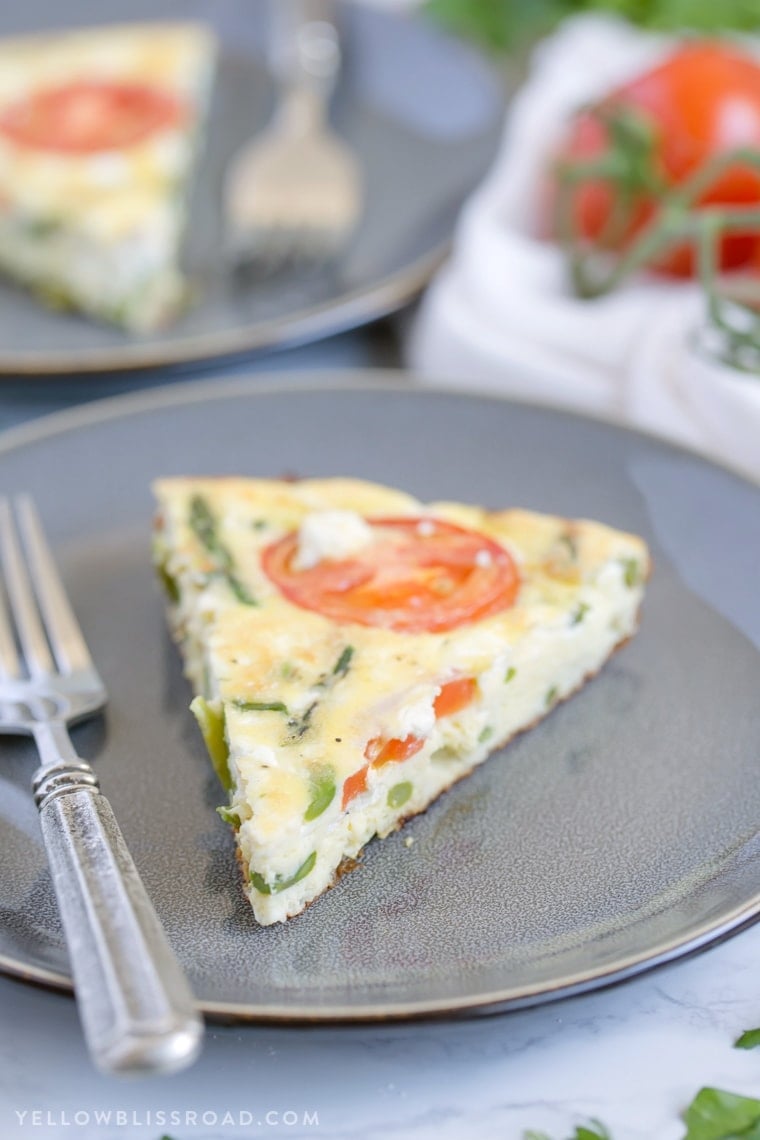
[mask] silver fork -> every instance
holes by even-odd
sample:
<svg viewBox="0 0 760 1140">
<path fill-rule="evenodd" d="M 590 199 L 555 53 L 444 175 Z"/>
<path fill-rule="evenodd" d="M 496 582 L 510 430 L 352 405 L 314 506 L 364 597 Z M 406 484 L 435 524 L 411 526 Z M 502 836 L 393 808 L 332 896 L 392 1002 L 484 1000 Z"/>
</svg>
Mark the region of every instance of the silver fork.
<svg viewBox="0 0 760 1140">
<path fill-rule="evenodd" d="M 81 1020 L 91 1057 L 100 1069 L 109 1073 L 164 1073 L 179 1069 L 196 1059 L 203 1030 L 188 984 L 170 947 L 128 851 L 107 799 L 100 793 L 96 774 L 74 751 L 66 726 L 96 714 L 106 702 L 106 690 L 95 668 L 67 598 L 31 499 L 23 495 L 16 500 L 17 530 L 9 501 L 0 498 L 0 558 L 8 606 L 0 584 L 0 733 L 32 735 L 42 762 L 33 777 L 34 794 L 67 944 Z"/>
<path fill-rule="evenodd" d="M 340 43 L 329 0 L 271 0 L 272 15 L 279 41 L 275 69 L 283 75 L 278 106 L 272 121 L 265 131 L 239 151 L 227 171 L 224 189 L 224 207 L 229 258 L 236 264 L 253 265 L 274 273 L 288 263 L 328 261 L 340 251 L 355 228 L 361 208 L 362 194 L 359 167 L 351 150 L 328 125 L 327 114 L 330 96 L 340 69 L 341 56 Z"/>
</svg>

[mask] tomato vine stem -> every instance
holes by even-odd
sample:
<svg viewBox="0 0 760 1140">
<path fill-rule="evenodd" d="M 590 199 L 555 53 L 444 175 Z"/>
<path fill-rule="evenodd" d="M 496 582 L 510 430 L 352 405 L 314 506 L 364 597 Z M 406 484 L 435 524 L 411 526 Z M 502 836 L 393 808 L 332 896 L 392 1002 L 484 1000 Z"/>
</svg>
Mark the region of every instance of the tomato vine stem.
<svg viewBox="0 0 760 1140">
<path fill-rule="evenodd" d="M 678 244 L 689 243 L 695 251 L 697 273 L 707 300 L 708 322 L 722 334 L 721 358 L 738 368 L 760 371 L 760 313 L 751 304 L 760 300 L 760 283 L 744 297 L 736 292 L 730 297 L 722 293 L 718 251 L 722 240 L 728 233 L 760 233 L 760 206 L 698 205 L 699 200 L 731 167 L 742 166 L 760 171 L 760 152 L 749 148 L 736 148 L 716 156 L 701 165 L 679 186 L 668 188 L 657 166 L 655 129 L 642 116 L 627 109 L 596 110 L 610 134 L 611 147 L 598 158 L 561 163 L 556 170 L 558 190 L 555 205 L 555 230 L 567 256 L 571 286 L 577 296 L 589 300 L 607 295 L 634 274 L 650 266 Z M 593 243 L 581 240 L 574 220 L 574 195 L 578 187 L 591 181 L 607 182 L 616 194 L 604 228 Z M 656 196 L 659 208 L 624 251 L 615 257 L 608 249 L 625 232 L 638 192 Z"/>
</svg>

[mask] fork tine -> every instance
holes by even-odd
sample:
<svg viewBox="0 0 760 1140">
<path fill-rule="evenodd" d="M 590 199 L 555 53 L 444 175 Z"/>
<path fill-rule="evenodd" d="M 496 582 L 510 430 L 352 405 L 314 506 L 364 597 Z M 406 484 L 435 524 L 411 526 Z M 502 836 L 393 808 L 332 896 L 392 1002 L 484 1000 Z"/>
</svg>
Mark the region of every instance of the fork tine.
<svg viewBox="0 0 760 1140">
<path fill-rule="evenodd" d="M 70 604 L 44 533 L 35 505 L 29 496 L 23 495 L 16 498 L 16 509 L 27 555 L 29 568 L 49 640 L 59 668 L 64 672 L 93 668 L 92 659 L 78 623 Z"/>
<path fill-rule="evenodd" d="M 22 674 L 21 666 L 2 588 L 0 588 L 0 677 L 7 680 L 19 678 Z M 8 501 L 0 498 L 0 534 L 4 531 L 7 525 L 6 518 L 9 513 Z"/>
<path fill-rule="evenodd" d="M 0 547 L 7 591 L 11 610 L 15 619 L 19 640 L 30 676 L 44 676 L 53 672 L 54 666 L 22 557 L 9 504 L 4 500 L 0 517 Z"/>
</svg>

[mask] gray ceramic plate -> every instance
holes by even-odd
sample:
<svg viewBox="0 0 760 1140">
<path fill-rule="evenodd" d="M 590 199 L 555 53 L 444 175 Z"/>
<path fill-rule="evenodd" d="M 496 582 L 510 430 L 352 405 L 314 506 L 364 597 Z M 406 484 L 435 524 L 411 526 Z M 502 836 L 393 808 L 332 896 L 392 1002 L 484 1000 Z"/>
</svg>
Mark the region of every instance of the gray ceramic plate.
<svg viewBox="0 0 760 1140">
<path fill-rule="evenodd" d="M 214 358 L 318 338 L 366 322 L 402 306 L 420 290 L 443 257 L 461 204 L 484 174 L 496 144 L 505 101 L 502 87 L 467 48 L 439 34 L 429 22 L 403 19 L 352 4 L 340 5 L 347 64 L 334 104 L 335 124 L 353 146 L 363 169 L 367 192 L 365 213 L 349 250 L 330 271 L 313 271 L 264 283 L 245 283 L 229 276 L 221 256 L 220 189 L 226 162 L 241 144 L 265 124 L 273 108 L 274 86 L 265 65 L 266 5 L 248 0 L 194 0 L 110 0 L 105 16 L 101 0 L 78 0 L 63 7 L 48 0 L 27 0 L 22 4 L 2 7 L 0 34 L 73 24 L 197 16 L 213 23 L 221 37 L 222 53 L 204 155 L 200 163 L 185 251 L 186 269 L 198 283 L 199 300 L 181 320 L 160 334 L 136 339 L 76 315 L 52 313 L 12 284 L 0 283 L 0 374 L 68 374 L 203 363 Z"/>
<path fill-rule="evenodd" d="M 9 493 L 26 489 L 36 496 L 86 634 L 112 696 L 106 719 L 76 730 L 76 744 L 97 767 L 141 872 L 205 1011 L 252 1019 L 348 1019 L 392 1017 L 514 1006 L 599 986 L 712 942 L 756 916 L 760 907 L 760 704 L 759 489 L 689 453 L 599 422 L 501 401 L 388 386 L 364 373 L 364 388 L 291 389 L 286 377 L 271 387 L 220 381 L 109 401 L 9 434 L 0 445 L 0 486 Z M 286 927 L 257 928 L 241 893 L 230 833 L 213 811 L 222 798 L 187 706 L 190 695 L 164 628 L 162 603 L 149 566 L 150 480 L 161 473 L 242 473 L 261 476 L 347 474 L 392 482 L 424 498 L 457 498 L 593 517 L 642 534 L 651 544 L 656 565 L 639 634 L 584 690 L 395 835 L 368 847 L 362 866 Z M 34 762 L 30 748 L 15 741 L 1 745 L 0 796 L 0 968 L 27 978 L 67 986 L 67 962 L 27 786 Z"/>
</svg>

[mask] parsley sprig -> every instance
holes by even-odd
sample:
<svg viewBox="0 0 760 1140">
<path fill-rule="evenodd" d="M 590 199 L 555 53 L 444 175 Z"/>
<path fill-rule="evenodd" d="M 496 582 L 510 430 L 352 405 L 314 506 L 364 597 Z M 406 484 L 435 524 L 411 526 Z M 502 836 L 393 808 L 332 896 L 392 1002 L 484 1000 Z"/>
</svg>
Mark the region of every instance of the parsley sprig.
<svg viewBox="0 0 760 1140">
<path fill-rule="evenodd" d="M 760 0 L 701 0 L 427 0 L 427 12 L 450 30 L 473 40 L 495 54 L 520 55 L 541 37 L 549 33 L 566 17 L 581 12 L 607 12 L 624 18 L 637 25 L 657 31 L 676 31 L 692 30 L 703 34 L 733 31 L 756 31 L 760 21 Z"/>
<path fill-rule="evenodd" d="M 711 1087 L 702 1087 L 681 1116 L 687 1129 L 681 1140 L 760 1140 L 760 1100 Z M 576 1126 L 572 1134 L 567 1140 L 613 1140 L 612 1134 L 599 1120 L 592 1120 L 585 1124 Z M 530 1130 L 523 1133 L 523 1140 L 553 1140 L 547 1133 Z"/>
</svg>

